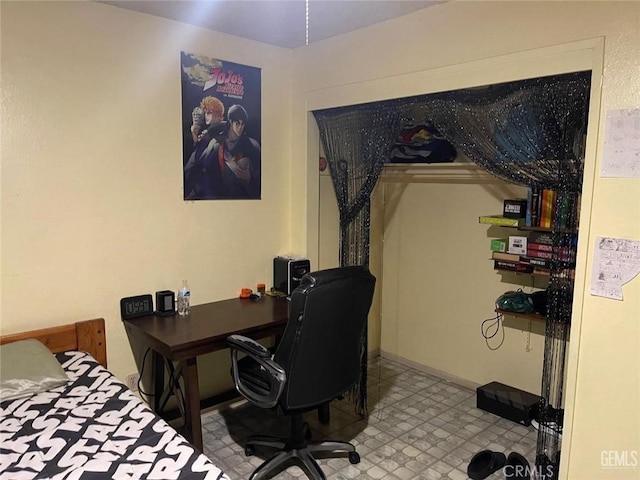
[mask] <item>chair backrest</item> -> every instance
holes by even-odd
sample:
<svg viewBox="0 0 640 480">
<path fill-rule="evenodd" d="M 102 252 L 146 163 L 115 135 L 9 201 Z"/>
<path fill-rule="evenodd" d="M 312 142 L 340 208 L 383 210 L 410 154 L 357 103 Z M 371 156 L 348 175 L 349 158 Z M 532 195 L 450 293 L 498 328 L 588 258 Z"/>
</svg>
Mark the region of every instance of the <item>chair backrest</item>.
<svg viewBox="0 0 640 480">
<path fill-rule="evenodd" d="M 276 350 L 274 360 L 283 367 L 287 375 L 287 382 L 279 403 L 281 407 L 288 410 L 310 408 L 332 400 L 346 391 L 359 380 L 362 342 L 367 319 L 373 296 L 376 279 L 365 266 L 352 266 L 312 272 L 304 276 L 299 286 L 292 292 L 289 319 L 282 338 Z"/>
</svg>

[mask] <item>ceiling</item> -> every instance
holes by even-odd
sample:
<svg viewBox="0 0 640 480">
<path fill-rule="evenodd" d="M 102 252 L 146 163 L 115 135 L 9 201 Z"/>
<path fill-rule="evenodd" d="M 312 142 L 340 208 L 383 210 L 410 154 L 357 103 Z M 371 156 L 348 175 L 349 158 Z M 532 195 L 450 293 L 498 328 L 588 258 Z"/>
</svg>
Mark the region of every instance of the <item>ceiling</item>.
<svg viewBox="0 0 640 480">
<path fill-rule="evenodd" d="M 404 15 L 443 2 L 439 0 L 261 0 L 119 0 L 100 2 L 126 9 L 174 20 L 209 29 L 289 49 L 306 45 L 306 8 L 308 2 L 308 43 L 315 42 Z"/>
</svg>

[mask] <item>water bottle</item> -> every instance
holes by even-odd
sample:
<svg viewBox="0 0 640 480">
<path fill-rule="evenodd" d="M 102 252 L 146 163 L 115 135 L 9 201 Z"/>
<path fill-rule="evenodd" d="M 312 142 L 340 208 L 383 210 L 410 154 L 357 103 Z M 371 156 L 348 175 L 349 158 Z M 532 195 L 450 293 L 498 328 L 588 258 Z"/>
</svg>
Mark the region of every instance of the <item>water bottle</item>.
<svg viewBox="0 0 640 480">
<path fill-rule="evenodd" d="M 178 315 L 188 315 L 190 311 L 190 290 L 187 281 L 183 279 L 182 286 L 178 293 Z"/>
</svg>

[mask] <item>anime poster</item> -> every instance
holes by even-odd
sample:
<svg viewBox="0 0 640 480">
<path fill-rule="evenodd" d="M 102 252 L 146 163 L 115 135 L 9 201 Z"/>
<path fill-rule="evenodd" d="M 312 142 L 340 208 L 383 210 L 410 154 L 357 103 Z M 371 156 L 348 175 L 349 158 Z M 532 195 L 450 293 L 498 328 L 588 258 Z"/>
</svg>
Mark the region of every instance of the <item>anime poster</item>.
<svg viewBox="0 0 640 480">
<path fill-rule="evenodd" d="M 181 51 L 184 200 L 236 199 L 261 199 L 261 72 L 258 68 L 193 54 Z"/>
</svg>

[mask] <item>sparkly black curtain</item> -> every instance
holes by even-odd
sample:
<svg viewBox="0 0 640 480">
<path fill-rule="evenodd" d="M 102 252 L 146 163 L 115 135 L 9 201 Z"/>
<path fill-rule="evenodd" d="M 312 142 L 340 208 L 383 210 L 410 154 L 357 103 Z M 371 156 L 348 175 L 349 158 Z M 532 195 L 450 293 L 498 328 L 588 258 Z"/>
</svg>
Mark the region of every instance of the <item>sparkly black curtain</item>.
<svg viewBox="0 0 640 480">
<path fill-rule="evenodd" d="M 539 78 L 470 89 L 466 89 L 406 100 L 414 116 L 431 119 L 440 132 L 471 160 L 493 174 L 512 183 L 558 190 L 581 192 L 586 126 L 586 113 L 590 82 L 590 71 Z"/>
<path fill-rule="evenodd" d="M 591 72 L 586 71 L 373 103 L 314 112 L 337 197 L 340 213 L 340 259 L 342 265 L 368 263 L 369 233 L 369 197 L 393 142 L 402 129 L 411 124 L 432 123 L 457 150 L 495 176 L 515 184 L 557 190 L 556 219 L 553 229 L 554 249 L 549 285 L 543 375 L 541 389 L 541 427 L 538 434 L 536 465 L 557 476 L 560 447 L 559 436 L 545 425 L 560 425 L 562 421 L 566 347 L 569 333 L 573 293 L 573 279 L 580 193 L 582 182 Z M 366 390 L 361 398 L 366 413 Z"/>
<path fill-rule="evenodd" d="M 561 444 L 558 432 L 563 422 L 565 367 L 572 309 L 579 207 L 582 185 L 591 71 L 527 80 L 439 94 L 424 102 L 419 96 L 408 104 L 417 119 L 428 118 L 453 145 L 475 163 L 502 179 L 520 185 L 557 190 L 557 198 L 552 234 L 554 246 L 547 297 L 548 301 L 539 418 L 540 422 L 535 460 L 538 471 L 546 471 L 550 480 L 558 477 Z"/>
<path fill-rule="evenodd" d="M 320 137 L 330 171 L 339 209 L 340 235 L 340 266 L 369 265 L 370 221 L 370 197 L 380 175 L 384 162 L 388 157 L 393 140 L 401 125 L 400 118 L 393 114 L 389 114 L 375 104 L 315 111 L 314 115 L 320 131 Z M 361 379 L 351 395 L 356 405 L 356 412 L 363 416 L 367 415 L 367 340 L 368 330 L 366 327 L 361 344 Z"/>
</svg>

